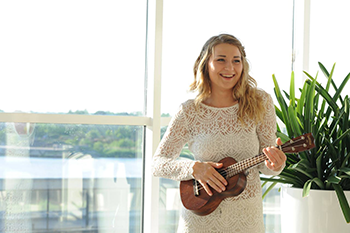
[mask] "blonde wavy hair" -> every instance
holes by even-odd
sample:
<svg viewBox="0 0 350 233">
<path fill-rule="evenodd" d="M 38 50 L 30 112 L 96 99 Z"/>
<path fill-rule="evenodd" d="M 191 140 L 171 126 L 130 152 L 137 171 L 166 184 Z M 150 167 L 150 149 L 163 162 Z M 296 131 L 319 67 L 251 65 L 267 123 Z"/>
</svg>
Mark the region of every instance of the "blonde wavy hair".
<svg viewBox="0 0 350 233">
<path fill-rule="evenodd" d="M 249 66 L 244 47 L 236 37 L 228 34 L 220 34 L 220 35 L 211 37 L 204 45 L 200 54 L 195 62 L 193 70 L 194 74 L 194 81 L 190 86 L 190 90 L 198 93 L 195 99 L 196 108 L 198 108 L 200 103 L 211 96 L 211 83 L 208 68 L 208 62 L 213 52 L 213 50 L 216 45 L 224 43 L 236 46 L 240 52 L 243 65 L 243 69 L 239 80 L 232 90 L 233 98 L 239 102 L 238 119 L 244 124 L 245 116 L 257 123 L 262 120 L 266 109 L 263 106 L 262 96 L 257 93 L 257 82 L 249 74 Z"/>
</svg>

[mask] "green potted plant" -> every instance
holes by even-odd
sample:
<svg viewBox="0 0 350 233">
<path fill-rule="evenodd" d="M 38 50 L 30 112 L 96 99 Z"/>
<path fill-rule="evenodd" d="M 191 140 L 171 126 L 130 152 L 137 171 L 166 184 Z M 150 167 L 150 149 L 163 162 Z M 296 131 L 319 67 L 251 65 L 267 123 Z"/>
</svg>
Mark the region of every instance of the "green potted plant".
<svg viewBox="0 0 350 233">
<path fill-rule="evenodd" d="M 285 125 L 284 129 L 277 123 L 277 136 L 281 138 L 283 142 L 287 141 L 304 133 L 312 133 L 315 140 L 315 148 L 298 154 L 287 154 L 286 166 L 280 175 L 272 177 L 261 177 L 263 184 L 268 186 L 265 191 L 264 196 L 278 183 L 287 184 L 292 187 L 302 189 L 302 197 L 308 196 L 311 190 L 334 190 L 338 200 L 344 217 L 346 222 L 350 223 L 350 207 L 343 190 L 350 190 L 350 122 L 349 117 L 350 107 L 350 101 L 349 96 L 342 96 L 342 92 L 346 84 L 350 78 L 350 72 L 344 79 L 338 88 L 332 78 L 334 71 L 335 63 L 330 73 L 327 70 L 320 62 L 319 67 L 328 80 L 325 87 L 317 81 L 317 75 L 314 77 L 304 71 L 308 78 L 300 90 L 300 96 L 296 97 L 294 81 L 294 72 L 291 76 L 289 93 L 280 90 L 276 77 L 273 74 L 274 90 L 279 106 L 275 106 L 277 118 Z M 332 96 L 330 92 L 334 93 Z"/>
</svg>

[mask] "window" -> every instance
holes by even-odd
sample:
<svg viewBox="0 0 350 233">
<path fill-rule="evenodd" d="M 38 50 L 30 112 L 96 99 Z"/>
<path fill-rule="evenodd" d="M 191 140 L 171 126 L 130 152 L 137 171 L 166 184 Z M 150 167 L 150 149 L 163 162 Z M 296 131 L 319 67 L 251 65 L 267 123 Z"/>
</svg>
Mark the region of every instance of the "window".
<svg viewBox="0 0 350 233">
<path fill-rule="evenodd" d="M 350 6 L 350 2 L 345 0 L 339 0 L 330 2 L 323 0 L 317 2 L 311 1 L 310 26 L 310 55 L 309 70 L 307 70 L 314 78 L 319 71 L 318 81 L 322 83 L 328 82 L 319 67 L 317 62 L 321 62 L 327 69 L 330 72 L 335 62 L 336 64 L 333 77 L 334 81 L 338 87 L 346 76 L 350 73 L 349 66 L 348 67 L 349 61 L 348 55 L 350 52 L 350 47 L 348 44 L 348 33 L 346 29 L 350 21 L 347 15 L 347 10 Z M 350 93 L 350 87 L 349 84 L 345 86 L 344 93 Z"/>
<path fill-rule="evenodd" d="M 0 109 L 6 112 L 20 111 L 25 112 L 51 113 L 108 114 L 134 113 L 141 115 L 144 109 L 144 87 L 146 28 L 146 1 L 85 1 L 81 0 L 69 1 L 53 1 L 31 0 L 33 1 L 0 2 L 0 75 L 3 87 L 0 93 L 1 104 Z"/>
<path fill-rule="evenodd" d="M 194 94 L 188 92 L 189 86 L 193 80 L 193 66 L 206 40 L 215 35 L 222 33 L 228 33 L 237 37 L 245 47 L 251 70 L 250 74 L 256 79 L 258 86 L 268 92 L 274 97 L 272 75 L 275 74 L 282 89 L 289 86 L 289 82 L 283 81 L 290 78 L 292 61 L 293 5 L 293 1 L 260 1 L 256 0 L 242 1 L 216 1 L 214 5 L 212 1 L 185 1 L 164 1 L 163 48 L 162 75 L 162 104 L 161 109 L 163 114 L 174 115 L 182 102 L 189 98 L 194 98 Z M 159 226 L 159 232 L 176 232 L 181 204 L 178 187 L 179 182 L 160 179 L 160 196 L 159 211 L 160 215 Z M 279 209 L 278 202 L 280 194 L 276 191 L 269 194 L 265 201 L 265 216 L 266 230 L 273 232 L 276 228 L 270 226 L 279 226 Z M 184 148 L 182 157 L 185 157 L 186 148 Z"/>
<path fill-rule="evenodd" d="M 291 70 L 292 54 L 299 58 L 298 50 L 304 38 L 301 26 L 297 34 L 293 32 L 293 20 L 305 20 L 300 12 L 293 15 L 294 4 L 300 10 L 305 2 L 311 5 L 310 26 L 310 49 L 299 52 L 309 56 L 309 61 L 302 61 L 297 59 L 297 63 L 310 64 L 309 73 L 314 76 L 319 69 L 316 62 L 321 61 L 329 70 L 336 61 L 335 81 L 337 85 L 348 73 L 346 55 L 350 53 L 345 30 L 338 29 L 346 26 L 347 0 L 309 2 L 266 0 L 228 1 L 193 0 L 189 1 L 151 0 L 126 1 L 68 0 L 54 1 L 34 0 L 0 1 L 0 75 L 1 81 L 0 102 L 0 231 L 7 233 L 16 231 L 51 232 L 111 232 L 118 227 L 118 232 L 176 232 L 180 206 L 178 182 L 160 178 L 159 185 L 145 186 L 142 179 L 151 175 L 144 171 L 145 165 L 144 159 L 153 155 L 147 151 L 159 140 L 158 134 L 177 110 L 180 104 L 189 98 L 194 98 L 194 94 L 187 91 L 193 79 L 192 67 L 204 42 L 210 37 L 222 33 L 229 33 L 238 37 L 244 44 L 251 67 L 251 74 L 262 88 L 274 96 L 271 75 L 275 74 L 282 90 L 288 90 Z M 275 188 L 264 201 L 266 232 L 274 232 L 279 223 L 279 194 Z M 155 198 L 160 208 L 152 208 L 153 201 L 142 199 L 151 191 L 158 194 Z M 145 111 L 151 104 L 156 109 L 161 109 L 162 118 L 150 110 Z M 186 147 L 182 151 L 181 158 L 192 159 Z M 155 101 L 145 98 L 154 91 Z M 162 51 L 162 59 L 151 59 L 159 56 L 158 49 Z M 150 131 L 156 132 L 153 137 L 145 137 Z M 152 69 L 156 69 L 156 78 L 154 84 Z M 293 51 L 293 36 L 297 43 Z M 305 25 L 300 21 L 297 26 Z M 147 223 L 152 222 L 149 230 Z M 161 37 L 160 43 L 154 43 Z M 161 67 L 162 75 L 158 76 Z"/>
<path fill-rule="evenodd" d="M 147 1 L 48 1 L 33 0 L 11 2 L 5 1 L 0 3 L 0 73 L 2 89 L 0 93 L 0 158 L 0 232 L 112 232 L 116 229 L 120 232 L 140 232 L 142 228 L 142 187 L 144 144 L 144 125 L 149 124 L 149 120 L 144 116 L 145 100 L 145 77 L 146 25 Z"/>
</svg>

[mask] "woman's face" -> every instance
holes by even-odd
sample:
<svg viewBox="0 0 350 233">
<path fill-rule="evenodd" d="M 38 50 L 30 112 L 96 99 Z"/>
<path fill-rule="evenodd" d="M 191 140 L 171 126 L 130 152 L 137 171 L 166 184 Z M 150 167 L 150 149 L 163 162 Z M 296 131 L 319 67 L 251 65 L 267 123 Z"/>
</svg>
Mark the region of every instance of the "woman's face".
<svg viewBox="0 0 350 233">
<path fill-rule="evenodd" d="M 238 47 L 233 45 L 224 43 L 225 44 L 219 44 L 214 47 L 213 52 L 208 62 L 209 75 L 211 82 L 211 92 L 218 91 L 228 91 L 232 92 L 233 88 L 240 79 L 243 68 L 242 58 Z"/>
</svg>

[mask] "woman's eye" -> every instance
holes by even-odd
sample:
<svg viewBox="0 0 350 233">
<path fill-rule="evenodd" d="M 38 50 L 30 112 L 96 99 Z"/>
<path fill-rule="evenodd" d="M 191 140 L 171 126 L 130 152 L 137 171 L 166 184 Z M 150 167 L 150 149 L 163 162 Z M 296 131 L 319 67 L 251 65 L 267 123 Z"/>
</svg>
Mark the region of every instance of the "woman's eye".
<svg viewBox="0 0 350 233">
<path fill-rule="evenodd" d="M 234 60 L 234 63 L 240 63 L 242 61 L 238 60 Z"/>
<path fill-rule="evenodd" d="M 218 61 L 225 61 L 225 60 L 221 58 L 221 59 L 216 60 Z"/>
</svg>

